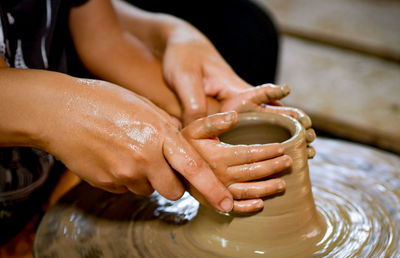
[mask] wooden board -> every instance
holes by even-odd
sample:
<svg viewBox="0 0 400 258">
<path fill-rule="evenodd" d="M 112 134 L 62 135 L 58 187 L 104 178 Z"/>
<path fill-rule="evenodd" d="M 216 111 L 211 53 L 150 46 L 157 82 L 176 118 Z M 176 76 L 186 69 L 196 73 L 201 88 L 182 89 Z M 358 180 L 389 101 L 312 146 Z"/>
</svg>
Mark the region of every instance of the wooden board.
<svg viewBox="0 0 400 258">
<path fill-rule="evenodd" d="M 400 153 L 400 67 L 398 63 L 376 58 L 351 51 L 341 49 L 287 36 L 283 37 L 281 57 L 281 65 L 279 75 L 279 82 L 289 84 L 292 88 L 292 94 L 285 100 L 285 104 L 302 108 L 311 115 L 315 128 L 324 130 L 338 136 L 374 145 Z"/>
<path fill-rule="evenodd" d="M 333 1 L 325 0 L 253 0 L 262 7 L 269 9 L 276 18 L 281 29 L 285 33 L 323 42 L 338 46 L 357 50 L 390 59 L 400 61 L 400 1 L 392 0 L 337 0 Z"/>
</svg>

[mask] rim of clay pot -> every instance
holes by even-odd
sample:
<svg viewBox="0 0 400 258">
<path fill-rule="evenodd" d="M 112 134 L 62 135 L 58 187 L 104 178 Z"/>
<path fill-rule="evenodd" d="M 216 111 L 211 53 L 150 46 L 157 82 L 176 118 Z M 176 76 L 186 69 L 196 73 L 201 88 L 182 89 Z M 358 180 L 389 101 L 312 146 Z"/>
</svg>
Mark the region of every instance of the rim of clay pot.
<svg viewBox="0 0 400 258">
<path fill-rule="evenodd" d="M 298 138 L 302 138 L 304 135 L 304 129 L 300 122 L 294 118 L 282 113 L 276 113 L 254 112 L 248 112 L 246 113 L 238 113 L 238 119 L 239 121 L 237 126 L 240 126 L 241 121 L 250 121 L 250 120 L 267 122 L 274 125 L 278 125 L 285 129 L 287 129 L 290 133 L 291 137 L 282 142 L 276 142 L 282 144 L 286 147 L 290 147 L 296 144 Z"/>
<path fill-rule="evenodd" d="M 40 171 L 40 175 L 38 179 L 25 187 L 18 189 L 10 191 L 4 192 L 0 192 L 0 201 L 10 201 L 26 197 L 28 195 L 44 184 L 44 183 L 48 177 L 50 169 L 54 161 L 53 157 L 50 155 L 38 150 L 32 149 L 32 150 L 37 156 L 39 160 L 40 165 L 37 169 Z"/>
</svg>

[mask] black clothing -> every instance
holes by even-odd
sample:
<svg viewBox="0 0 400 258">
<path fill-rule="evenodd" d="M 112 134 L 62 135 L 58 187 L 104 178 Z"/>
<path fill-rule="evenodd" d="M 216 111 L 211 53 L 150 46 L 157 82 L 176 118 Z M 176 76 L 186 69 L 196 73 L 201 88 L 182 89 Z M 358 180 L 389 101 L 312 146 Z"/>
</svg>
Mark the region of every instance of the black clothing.
<svg viewBox="0 0 400 258">
<path fill-rule="evenodd" d="M 66 73 L 66 40 L 69 36 L 68 23 L 68 14 L 71 6 L 83 3 L 83 1 L 63 0 L 0 0 L 0 54 L 6 61 L 10 67 L 21 68 L 31 68 L 52 70 Z M 65 170 L 62 164 L 58 162 L 51 166 L 53 160 L 50 156 L 39 151 L 28 148 L 0 148 L 0 245 L 6 243 L 30 221 L 34 215 L 43 213 L 42 206 L 47 200 L 61 172 Z M 37 189 L 28 190 L 32 185 L 39 182 L 39 176 L 48 173 L 45 177 L 45 182 Z M 47 167 L 51 167 L 51 172 L 47 171 Z"/>
<path fill-rule="evenodd" d="M 69 36 L 68 23 L 68 14 L 71 7 L 83 3 L 81 0 L 0 0 L 0 54 L 6 61 L 10 67 L 23 68 L 31 68 L 51 70 L 62 72 L 67 72 L 66 65 L 65 42 Z"/>
</svg>

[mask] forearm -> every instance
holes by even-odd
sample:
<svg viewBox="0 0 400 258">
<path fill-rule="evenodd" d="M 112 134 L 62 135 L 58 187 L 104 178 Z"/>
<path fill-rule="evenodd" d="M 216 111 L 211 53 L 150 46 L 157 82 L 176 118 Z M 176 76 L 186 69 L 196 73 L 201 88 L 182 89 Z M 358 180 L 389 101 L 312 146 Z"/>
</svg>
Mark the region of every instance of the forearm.
<svg viewBox="0 0 400 258">
<path fill-rule="evenodd" d="M 139 39 L 159 57 L 162 57 L 163 53 L 170 38 L 172 33 L 182 33 L 188 30 L 195 30 L 194 27 L 189 24 L 185 21 L 173 16 L 166 14 L 148 12 L 135 7 L 132 5 L 120 0 L 113 0 L 112 2 L 116 12 L 119 22 L 124 29 Z"/>
<path fill-rule="evenodd" d="M 84 6 L 72 9 L 70 17 L 70 30 L 79 56 L 89 71 L 99 78 L 115 83 L 149 99 L 172 115 L 179 117 L 181 112 L 179 103 L 175 95 L 167 86 L 164 81 L 160 62 L 146 46 L 139 40 L 129 33 L 125 32 L 120 26 L 112 9 L 111 4 L 107 1 L 91 1 Z M 84 23 L 81 22 L 88 12 L 94 15 Z M 98 13 L 98 16 L 92 13 Z"/>
<path fill-rule="evenodd" d="M 45 142 L 43 136 L 45 127 L 51 127 L 51 118 L 47 116 L 46 111 L 55 111 L 53 103 L 59 103 L 59 96 L 53 93 L 73 78 L 59 73 L 45 71 L 26 69 L 4 68 L 0 68 L 0 146 L 28 146 L 40 148 L 44 148 Z"/>
</svg>

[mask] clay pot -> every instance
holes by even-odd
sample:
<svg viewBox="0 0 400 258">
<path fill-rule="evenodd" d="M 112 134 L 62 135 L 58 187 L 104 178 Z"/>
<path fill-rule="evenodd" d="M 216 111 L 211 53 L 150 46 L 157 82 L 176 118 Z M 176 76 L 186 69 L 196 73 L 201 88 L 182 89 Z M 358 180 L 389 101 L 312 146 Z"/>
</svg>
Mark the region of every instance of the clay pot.
<svg viewBox="0 0 400 258">
<path fill-rule="evenodd" d="M 60 257 L 86 257 L 90 254 L 101 254 L 107 257 L 127 256 L 132 257 L 248 257 L 264 255 L 270 257 L 309 257 L 315 255 L 321 248 L 320 243 L 325 234 L 326 228 L 325 221 L 316 209 L 311 189 L 308 166 L 308 156 L 304 129 L 298 121 L 285 115 L 269 113 L 245 113 L 239 115 L 238 125 L 233 129 L 220 136 L 221 141 L 232 144 L 265 144 L 279 142 L 283 143 L 286 153 L 293 158 L 293 167 L 276 176 L 284 178 L 288 187 L 285 192 L 264 200 L 264 209 L 258 213 L 243 215 L 220 213 L 213 209 L 201 206 L 187 194 L 178 202 L 170 202 L 157 195 L 145 197 L 130 194 L 116 195 L 92 188 L 86 184 L 81 184 L 70 192 L 54 207 L 44 217 L 35 240 L 35 255 L 39 257 L 54 254 Z"/>
<path fill-rule="evenodd" d="M 201 206 L 197 216 L 186 228 L 186 233 L 197 247 L 221 255 L 235 257 L 248 257 L 254 255 L 266 254 L 268 256 L 285 257 L 297 255 L 312 255 L 316 249 L 316 245 L 324 235 L 326 227 L 323 219 L 316 210 L 312 194 L 307 161 L 309 156 L 306 147 L 305 132 L 300 123 L 294 119 L 288 116 L 270 113 L 245 113 L 239 115 L 239 123 L 235 128 L 220 136 L 220 141 L 231 144 L 265 144 L 279 142 L 284 144 L 286 154 L 293 158 L 293 167 L 276 176 L 283 177 L 287 184 L 287 190 L 283 193 L 264 200 L 264 208 L 261 212 L 247 216 L 240 216 L 233 214 L 223 214 L 209 208 Z"/>
<path fill-rule="evenodd" d="M 49 174 L 54 162 L 53 157 L 48 154 L 38 150 L 29 148 L 0 148 L 0 227 L 1 231 L 0 238 L 0 245 L 4 244 L 17 234 L 35 215 L 41 211 L 41 206 L 46 202 L 46 197 L 49 193 L 49 189 L 44 186 L 53 178 L 49 178 Z"/>
</svg>

